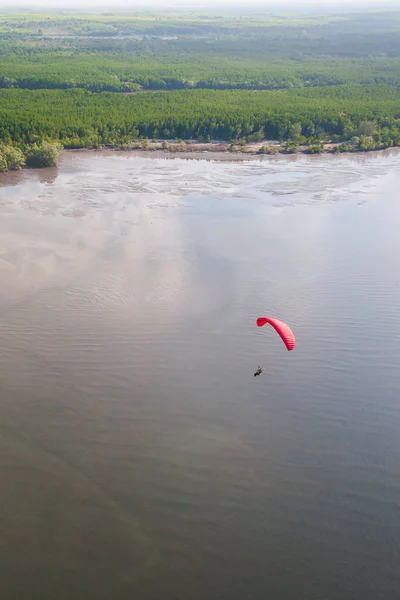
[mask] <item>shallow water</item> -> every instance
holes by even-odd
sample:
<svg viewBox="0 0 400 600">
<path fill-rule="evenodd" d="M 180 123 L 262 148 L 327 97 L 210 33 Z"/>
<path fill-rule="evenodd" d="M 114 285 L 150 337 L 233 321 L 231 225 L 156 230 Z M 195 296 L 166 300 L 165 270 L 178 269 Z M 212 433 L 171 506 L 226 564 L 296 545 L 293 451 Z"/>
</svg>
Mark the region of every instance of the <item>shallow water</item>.
<svg viewBox="0 0 400 600">
<path fill-rule="evenodd" d="M 238 163 L 137 157 L 125 153 L 69 153 L 63 155 L 59 168 L 0 176 L 0 368 L 1 596 L 8 599 L 62 599 L 281 600 L 391 600 L 399 596 L 400 440 L 400 317 L 399 154 L 391 152 L 357 156 L 281 158 Z M 272 329 L 257 330 L 253 321 L 263 313 L 289 321 L 297 337 L 296 351 L 288 353 Z M 266 367 L 262 378 L 251 377 L 258 363 Z"/>
</svg>

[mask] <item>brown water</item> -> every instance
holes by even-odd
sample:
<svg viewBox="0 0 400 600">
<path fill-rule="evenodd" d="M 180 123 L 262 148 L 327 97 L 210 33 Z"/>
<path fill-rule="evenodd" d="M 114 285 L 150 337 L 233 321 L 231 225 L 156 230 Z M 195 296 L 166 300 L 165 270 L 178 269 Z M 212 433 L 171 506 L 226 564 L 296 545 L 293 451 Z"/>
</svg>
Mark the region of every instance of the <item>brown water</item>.
<svg viewBox="0 0 400 600">
<path fill-rule="evenodd" d="M 345 157 L 277 159 L 239 163 L 136 157 L 120 154 L 70 153 L 63 156 L 59 169 L 2 175 L 0 235 L 0 527 L 0 598 L 24 600 L 104 599 L 175 600 L 391 600 L 400 597 L 400 368 L 400 188 L 399 153 Z M 289 321 L 298 339 L 295 351 L 289 354 L 272 329 L 257 330 L 254 321 L 262 313 Z M 266 367 L 262 378 L 252 378 L 258 363 Z"/>
</svg>

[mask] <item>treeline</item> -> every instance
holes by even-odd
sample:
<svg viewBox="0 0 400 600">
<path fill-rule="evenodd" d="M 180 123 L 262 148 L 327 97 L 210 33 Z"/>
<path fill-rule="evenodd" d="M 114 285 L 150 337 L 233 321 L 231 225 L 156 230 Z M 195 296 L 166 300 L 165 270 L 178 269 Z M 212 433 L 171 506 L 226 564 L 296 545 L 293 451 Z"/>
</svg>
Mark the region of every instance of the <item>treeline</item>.
<svg viewBox="0 0 400 600">
<path fill-rule="evenodd" d="M 10 53 L 10 47 L 3 44 L 0 48 L 0 88 L 41 89 L 65 89 L 80 88 L 95 92 L 125 92 L 147 90 L 214 89 L 218 90 L 239 89 L 270 90 L 359 84 L 370 85 L 386 83 L 400 87 L 400 59 L 379 58 L 371 59 L 336 59 L 319 57 L 312 61 L 273 59 L 232 59 L 207 55 L 167 54 L 126 54 L 116 55 L 108 53 L 97 54 L 66 50 L 56 52 L 44 49 L 23 52 L 21 48 Z"/>
<path fill-rule="evenodd" d="M 75 15 L 49 14 L 9 13 L 0 19 L 0 29 L 4 36 L 15 39 L 25 36 L 33 39 L 55 34 L 90 37 L 96 36 L 100 37 L 119 36 L 124 37 L 143 36 L 156 38 L 179 37 L 178 42 L 190 39 L 195 43 L 198 38 L 216 41 L 214 51 L 222 42 L 224 54 L 238 53 L 242 55 L 247 43 L 247 51 L 255 53 L 254 40 L 256 40 L 259 51 L 282 55 L 293 53 L 310 55 L 323 53 L 335 56 L 362 56 L 367 57 L 377 55 L 399 56 L 400 48 L 399 30 L 400 26 L 400 11 L 371 11 L 363 13 L 291 15 L 252 14 L 244 9 L 239 13 L 209 14 L 199 11 L 197 15 L 193 13 L 153 14 L 149 11 L 135 14 L 127 12 L 123 15 L 113 14 L 83 14 Z"/>
<path fill-rule="evenodd" d="M 41 89 L 65 89 L 80 88 L 95 92 L 132 92 L 139 91 L 201 89 L 226 90 L 270 90 L 358 84 L 366 85 L 387 84 L 400 87 L 400 11 L 359 14 L 279 17 L 268 15 L 173 15 L 156 17 L 149 15 L 33 15 L 11 14 L 0 21 L 0 88 Z M 67 35 L 79 31 L 82 35 Z"/>
<path fill-rule="evenodd" d="M 249 140 L 292 140 L 298 143 L 330 139 L 339 142 L 350 140 L 357 136 L 366 136 L 369 147 L 382 143 L 382 147 L 400 144 L 400 89 L 388 86 L 334 86 L 327 88 L 262 92 L 195 90 L 127 96 L 109 93 L 93 94 L 84 90 L 56 91 L 0 90 L 0 141 L 19 145 L 40 143 L 44 140 L 59 140 L 65 148 L 99 147 L 105 145 L 123 145 L 140 138 L 144 139 Z"/>
</svg>

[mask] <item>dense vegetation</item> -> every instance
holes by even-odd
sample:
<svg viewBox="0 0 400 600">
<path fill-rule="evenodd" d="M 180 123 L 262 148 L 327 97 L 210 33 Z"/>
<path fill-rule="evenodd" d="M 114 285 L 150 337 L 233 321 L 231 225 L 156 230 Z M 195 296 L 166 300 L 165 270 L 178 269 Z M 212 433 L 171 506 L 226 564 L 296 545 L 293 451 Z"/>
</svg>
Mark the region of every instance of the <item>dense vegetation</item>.
<svg viewBox="0 0 400 600">
<path fill-rule="evenodd" d="M 266 15 L 171 15 L 153 16 L 148 14 L 58 15 L 31 15 L 23 13 L 0 15 L 0 87 L 17 87 L 29 89 L 61 89 L 81 87 L 94 91 L 123 91 L 196 88 L 225 89 L 275 89 L 312 86 L 386 83 L 400 86 L 400 12 L 356 14 L 314 17 L 274 17 Z"/>
<path fill-rule="evenodd" d="M 62 149 L 62 144 L 43 141 L 38 144 L 28 145 L 24 145 L 24 151 L 20 148 L 10 143 L 6 144 L 0 144 L 0 172 L 5 172 L 11 170 L 17 170 L 26 165 L 30 167 L 49 167 L 56 166 Z"/>
<path fill-rule="evenodd" d="M 31 14 L 23 12 L 0 14 L 0 140 L 0 169 L 14 168 L 24 161 L 29 165 L 55 163 L 44 143 L 57 140 L 68 148 L 128 145 L 136 138 L 220 140 L 287 140 L 286 151 L 294 151 L 299 143 L 308 143 L 310 152 L 321 152 L 321 139 L 342 142 L 337 151 L 379 148 L 400 144 L 400 12 L 372 12 L 363 14 L 276 16 L 248 12 L 213 15 L 171 13 L 164 15 L 111 13 L 82 15 L 65 12 L 61 14 Z"/>
<path fill-rule="evenodd" d="M 242 138 L 258 140 L 292 139 L 333 137 L 347 139 L 359 133 L 360 124 L 373 118 L 375 123 L 374 135 L 380 132 L 397 144 L 399 140 L 400 116 L 400 89 L 388 86 L 332 86 L 324 88 L 272 91 L 268 92 L 192 90 L 150 94 L 120 95 L 107 92 L 96 94 L 83 90 L 54 91 L 0 90 L 0 140 L 28 144 L 47 139 L 59 139 L 67 147 L 98 146 L 104 144 L 126 143 L 139 137 L 164 139 L 181 138 L 234 140 Z"/>
</svg>

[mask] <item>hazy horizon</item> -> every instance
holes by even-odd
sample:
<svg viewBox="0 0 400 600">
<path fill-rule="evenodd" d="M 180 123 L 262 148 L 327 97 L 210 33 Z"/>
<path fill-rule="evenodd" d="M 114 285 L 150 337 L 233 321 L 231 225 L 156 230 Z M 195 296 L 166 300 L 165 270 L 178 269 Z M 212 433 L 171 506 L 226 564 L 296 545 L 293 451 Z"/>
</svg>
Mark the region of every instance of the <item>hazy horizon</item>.
<svg viewBox="0 0 400 600">
<path fill-rule="evenodd" d="M 79 9 L 79 12 L 83 12 L 87 9 L 92 11 L 96 9 L 109 9 L 114 11 L 122 9 L 142 10 L 150 7 L 163 9 L 193 9 L 212 8 L 216 11 L 220 8 L 227 8 L 240 9 L 245 12 L 254 7 L 262 7 L 264 12 L 290 9 L 294 10 L 317 9 L 323 12 L 329 9 L 347 11 L 364 9 L 400 9 L 400 0 L 389 0 L 385 1 L 373 0 L 328 0 L 272 0 L 266 3 L 259 0 L 252 0 L 244 9 L 241 3 L 230 0 L 219 0 L 215 2 L 211 0 L 178 0 L 174 2 L 159 0 L 134 1 L 130 0 L 117 0 L 113 2 L 109 0 L 86 0 L 82 2 L 78 0 L 62 0 L 55 9 L 53 0 L 5 0 L 0 0 L 0 8 L 9 10 L 16 9 L 51 9 L 55 12 L 65 9 Z"/>
</svg>

